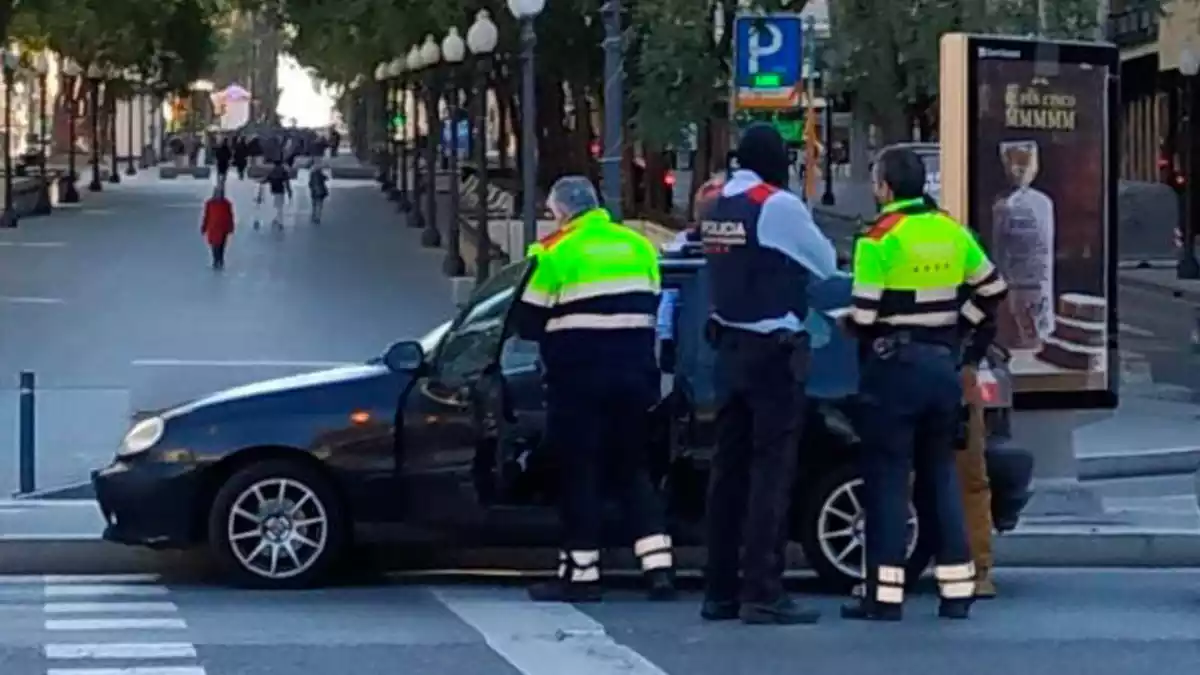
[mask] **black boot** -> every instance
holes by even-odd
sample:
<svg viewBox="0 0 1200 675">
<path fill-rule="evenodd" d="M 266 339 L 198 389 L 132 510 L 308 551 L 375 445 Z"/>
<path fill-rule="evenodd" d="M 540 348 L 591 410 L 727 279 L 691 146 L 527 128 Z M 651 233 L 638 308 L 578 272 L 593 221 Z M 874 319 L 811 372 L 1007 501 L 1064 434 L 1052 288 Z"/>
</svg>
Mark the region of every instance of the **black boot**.
<svg viewBox="0 0 1200 675">
<path fill-rule="evenodd" d="M 535 602 L 553 602 L 580 603 L 597 602 L 602 599 L 602 590 L 599 583 L 573 583 L 557 578 L 552 580 L 535 584 L 528 588 L 528 596 Z"/>
<path fill-rule="evenodd" d="M 944 599 L 939 603 L 938 616 L 941 618 L 959 620 L 964 620 L 969 618 L 970 608 L 972 603 L 972 599 Z"/>
<path fill-rule="evenodd" d="M 901 621 L 903 614 L 903 607 L 899 604 L 891 604 L 875 602 L 864 598 L 857 598 L 841 608 L 841 618 L 851 620 L 882 621 Z"/>
<path fill-rule="evenodd" d="M 706 598 L 703 602 L 701 610 L 701 617 L 706 620 L 711 621 L 726 621 L 739 618 L 740 604 L 737 600 L 723 600 Z"/>
<path fill-rule="evenodd" d="M 677 595 L 673 570 L 669 569 L 647 570 L 644 575 L 647 586 L 647 598 L 652 601 L 670 601 L 675 599 Z"/>
<path fill-rule="evenodd" d="M 755 625 L 783 625 L 814 624 L 819 621 L 820 614 L 818 610 L 797 605 L 790 597 L 784 595 L 772 602 L 742 603 L 739 612 L 739 616 L 744 623 Z"/>
</svg>

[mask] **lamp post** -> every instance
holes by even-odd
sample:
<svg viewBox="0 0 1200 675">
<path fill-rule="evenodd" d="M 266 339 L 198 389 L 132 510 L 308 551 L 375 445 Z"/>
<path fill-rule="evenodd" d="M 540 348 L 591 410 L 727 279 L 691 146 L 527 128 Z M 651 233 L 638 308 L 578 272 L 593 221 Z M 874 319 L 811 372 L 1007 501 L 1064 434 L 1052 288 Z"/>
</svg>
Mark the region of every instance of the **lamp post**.
<svg viewBox="0 0 1200 675">
<path fill-rule="evenodd" d="M 526 250 L 537 238 L 537 215 L 535 211 L 535 195 L 537 175 L 536 156 L 536 122 L 535 57 L 536 37 L 534 21 L 544 8 L 546 0 L 507 0 L 508 8 L 521 24 L 520 36 L 522 71 L 522 92 L 521 99 L 522 119 L 521 146 L 522 160 L 522 184 L 523 238 L 519 253 L 523 256 Z"/>
<path fill-rule="evenodd" d="M 139 166 L 143 169 L 149 169 L 151 165 L 148 153 L 146 152 L 147 122 L 147 112 L 148 104 L 147 95 L 149 91 L 148 86 L 138 98 L 138 127 L 139 131 L 138 136 L 139 143 L 138 144 Z"/>
<path fill-rule="evenodd" d="M 110 70 L 107 79 L 110 84 L 109 91 L 106 97 L 109 110 L 109 116 L 108 131 L 110 135 L 111 166 L 108 181 L 111 185 L 121 183 L 117 141 L 117 99 L 119 88 L 117 83 L 121 75 L 117 70 Z"/>
<path fill-rule="evenodd" d="M 12 94 L 14 73 L 19 64 L 19 55 L 11 49 L 5 49 L 2 56 L 3 76 L 5 89 L 4 94 L 4 135 L 5 139 L 4 156 L 4 209 L 0 217 L 0 227 L 11 228 L 18 226 L 18 218 L 13 205 L 13 192 L 12 139 Z"/>
<path fill-rule="evenodd" d="M 402 195 L 401 178 L 399 163 L 399 150 L 397 138 L 397 128 L 396 124 L 400 109 L 399 79 L 403 71 L 403 65 L 400 59 L 394 59 L 387 64 L 387 95 L 389 104 L 387 128 L 388 167 L 390 181 L 389 200 L 400 202 Z"/>
<path fill-rule="evenodd" d="M 89 106 L 91 127 L 91 168 L 92 176 L 88 188 L 92 192 L 102 192 L 102 184 L 100 176 L 100 148 L 101 144 L 99 126 L 100 87 L 104 76 L 103 68 L 94 63 L 87 68 L 87 78 L 89 82 L 90 94 L 90 102 Z"/>
<path fill-rule="evenodd" d="M 441 84 L 438 67 L 441 57 L 440 49 L 433 35 L 429 34 L 421 48 L 422 62 L 425 68 L 427 139 L 426 155 L 427 191 L 426 195 L 427 209 L 421 240 L 422 245 L 431 248 L 441 245 L 441 236 L 437 223 L 437 173 L 440 127 L 438 105 L 441 93 Z"/>
<path fill-rule="evenodd" d="M 408 72 L 412 73 L 411 83 L 412 91 L 410 96 L 411 102 L 411 125 L 412 153 L 411 157 L 412 171 L 412 185 L 411 206 L 408 216 L 408 226 L 416 228 L 424 228 L 424 216 L 421 204 L 424 186 L 422 175 L 420 169 L 420 154 L 417 124 L 421 94 L 421 79 L 418 72 L 423 68 L 423 56 L 419 47 L 413 46 L 406 57 L 406 64 Z"/>
<path fill-rule="evenodd" d="M 385 93 L 382 101 L 383 115 L 385 119 L 385 128 L 391 124 L 388 120 L 391 104 L 387 91 L 388 63 L 382 62 L 375 67 L 374 77 L 379 89 Z M 382 192 L 388 192 L 390 185 L 388 150 L 388 144 L 385 138 L 378 160 L 377 177 Z"/>
<path fill-rule="evenodd" d="M 1182 151 L 1182 168 L 1186 183 L 1181 206 L 1182 212 L 1180 227 L 1182 238 L 1177 267 L 1177 277 L 1181 279 L 1200 279 L 1200 263 L 1197 259 L 1194 247 L 1197 230 L 1195 214 L 1197 182 L 1195 174 L 1197 147 L 1197 135 L 1193 127 L 1196 122 L 1197 113 L 1195 81 L 1200 68 L 1200 56 L 1191 45 L 1184 47 L 1180 55 L 1179 70 L 1183 80 Z"/>
<path fill-rule="evenodd" d="M 78 109 L 76 95 L 76 88 L 82 71 L 79 65 L 73 61 L 67 60 L 63 65 L 67 95 L 68 153 L 68 166 L 67 173 L 60 178 L 59 190 L 61 203 L 77 203 L 81 200 L 75 184 L 78 178 L 76 168 L 76 120 Z"/>
<path fill-rule="evenodd" d="M 44 52 L 38 52 L 34 57 L 32 65 L 38 77 L 39 105 L 39 125 L 38 129 L 40 150 L 38 162 L 39 166 L 39 188 L 38 199 L 33 212 L 38 215 L 46 215 L 52 212 L 49 184 L 47 173 L 47 159 L 50 149 L 47 127 L 47 74 L 49 70 L 49 60 Z"/>
<path fill-rule="evenodd" d="M 127 92 L 126 103 L 127 159 L 127 164 L 125 172 L 126 176 L 134 176 L 138 173 L 135 165 L 134 146 L 134 94 L 138 81 L 137 73 L 129 69 L 124 76 L 125 81 L 129 88 Z"/>
<path fill-rule="evenodd" d="M 823 162 L 824 188 L 820 203 L 833 206 L 836 202 L 833 185 L 834 178 L 833 173 L 833 157 L 832 153 L 834 116 L 833 103 L 827 87 L 823 85 L 825 91 L 824 126 L 824 153 Z"/>
<path fill-rule="evenodd" d="M 396 181 L 398 185 L 397 198 L 398 210 L 402 213 L 407 213 L 412 209 L 409 192 L 409 179 L 407 137 L 408 121 L 406 114 L 406 92 L 405 77 L 407 70 L 407 59 L 403 55 L 394 59 L 389 67 L 389 71 L 393 74 L 393 84 L 395 100 L 395 111 L 393 119 L 402 119 L 399 129 L 399 139 L 393 135 L 394 142 L 392 146 L 396 148 L 397 160 L 395 165 Z"/>
<path fill-rule="evenodd" d="M 473 144 L 478 170 L 476 228 L 476 285 L 482 284 L 487 278 L 490 270 L 490 239 L 487 197 L 487 143 L 488 139 L 487 126 L 488 77 L 492 56 L 498 41 L 498 31 L 487 10 L 479 10 L 475 21 L 467 32 L 466 44 L 474 58 L 476 67 L 472 101 L 475 132 Z"/>
<path fill-rule="evenodd" d="M 461 276 L 465 273 L 465 264 L 461 254 L 459 172 L 458 161 L 459 145 L 458 124 L 461 104 L 460 67 L 465 58 L 466 46 L 456 27 L 450 27 L 448 32 L 441 45 L 441 52 L 448 69 L 449 87 L 449 104 L 447 108 L 450 120 L 450 146 L 448 156 L 450 181 L 448 239 L 443 267 L 444 274 L 454 277 Z"/>
<path fill-rule="evenodd" d="M 602 8 L 605 35 L 604 42 L 604 71 L 605 75 L 604 98 L 603 154 L 601 158 L 601 185 L 605 206 L 617 222 L 622 221 L 621 172 L 624 120 L 623 106 L 624 88 L 623 42 L 621 28 L 622 4 L 620 0 L 607 0 Z"/>
</svg>

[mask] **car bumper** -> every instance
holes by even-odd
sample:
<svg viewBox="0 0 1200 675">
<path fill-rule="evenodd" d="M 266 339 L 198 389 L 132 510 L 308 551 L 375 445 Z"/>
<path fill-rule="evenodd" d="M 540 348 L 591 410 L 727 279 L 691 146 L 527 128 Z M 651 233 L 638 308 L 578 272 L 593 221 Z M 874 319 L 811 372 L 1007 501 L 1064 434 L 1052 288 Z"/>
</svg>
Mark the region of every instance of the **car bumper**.
<svg viewBox="0 0 1200 675">
<path fill-rule="evenodd" d="M 198 468 L 190 465 L 157 462 L 139 458 L 131 462 L 120 460 L 92 473 L 92 482 L 98 503 L 106 523 L 104 539 L 120 543 L 161 548 L 183 548 L 197 541 L 194 501 L 200 484 Z"/>
</svg>

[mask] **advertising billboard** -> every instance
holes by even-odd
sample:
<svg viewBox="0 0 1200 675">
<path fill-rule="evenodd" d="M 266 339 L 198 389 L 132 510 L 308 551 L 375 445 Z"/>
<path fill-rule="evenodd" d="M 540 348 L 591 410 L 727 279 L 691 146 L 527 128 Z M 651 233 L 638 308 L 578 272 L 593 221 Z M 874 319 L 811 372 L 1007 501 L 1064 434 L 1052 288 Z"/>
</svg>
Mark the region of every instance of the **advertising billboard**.
<svg viewBox="0 0 1200 675">
<path fill-rule="evenodd" d="M 998 317 L 998 342 L 1011 352 L 1016 407 L 1028 409 L 1116 407 L 1119 370 L 1117 361 L 1116 224 L 1118 53 L 1114 47 L 1098 43 L 1036 41 L 1028 39 L 956 34 L 944 36 L 941 45 L 941 203 L 953 216 L 972 227 L 1011 288 Z"/>
</svg>

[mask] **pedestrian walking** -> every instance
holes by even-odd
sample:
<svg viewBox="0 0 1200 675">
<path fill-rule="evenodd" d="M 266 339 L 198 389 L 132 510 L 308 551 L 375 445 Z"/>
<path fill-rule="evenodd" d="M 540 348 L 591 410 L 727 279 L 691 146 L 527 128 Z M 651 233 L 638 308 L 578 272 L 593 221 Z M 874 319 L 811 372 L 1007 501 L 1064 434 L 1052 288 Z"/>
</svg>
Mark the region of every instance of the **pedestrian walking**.
<svg viewBox="0 0 1200 675">
<path fill-rule="evenodd" d="M 842 608 L 842 617 L 852 620 L 901 620 L 906 580 L 905 559 L 911 472 L 915 464 L 918 482 L 933 504 L 922 524 L 933 531 L 937 543 L 935 573 L 940 593 L 939 617 L 967 619 L 975 591 L 975 571 L 965 533 L 963 503 L 954 456 L 963 393 L 959 368 L 964 336 L 990 321 L 1008 288 L 971 232 L 924 199 L 925 170 L 921 159 L 910 150 L 896 149 L 884 153 L 875 165 L 873 179 L 875 197 L 882 206 L 880 217 L 855 244 L 852 310 L 845 323 L 863 344 L 857 429 L 862 439 L 862 472 L 866 505 L 866 575 L 863 595 Z"/>
<path fill-rule="evenodd" d="M 233 156 L 233 151 L 227 138 L 222 138 L 214 151 L 218 182 L 224 186 Z"/>
<path fill-rule="evenodd" d="M 223 184 L 218 184 L 210 198 L 205 202 L 202 219 L 201 232 L 205 238 L 211 250 L 213 269 L 218 270 L 224 269 L 227 243 L 234 230 L 234 216 L 232 206 L 229 200 L 225 197 Z"/>
<path fill-rule="evenodd" d="M 529 248 L 535 266 L 517 306 L 514 321 L 518 334 L 538 341 L 545 368 L 547 411 L 546 440 L 560 465 L 559 504 L 564 534 L 556 578 L 530 587 L 529 596 L 536 601 L 584 602 L 600 600 L 600 558 L 603 512 L 601 476 L 611 477 L 647 584 L 650 599 L 667 600 L 674 596 L 672 541 L 666 532 L 663 506 L 650 478 L 647 458 L 649 410 L 657 402 L 661 383 L 655 355 L 655 331 L 661 279 L 656 247 L 641 234 L 612 221 L 587 177 L 568 175 L 554 183 L 547 202 L 561 229 Z"/>
<path fill-rule="evenodd" d="M 272 197 L 273 217 L 272 224 L 277 228 L 282 228 L 284 221 L 284 210 L 286 203 L 292 199 L 293 195 L 291 184 L 291 178 L 289 170 L 283 165 L 282 161 L 276 160 L 267 174 L 260 183 L 257 201 L 262 204 L 264 188 L 268 189 Z"/>
<path fill-rule="evenodd" d="M 807 314 L 807 288 L 811 280 L 826 278 L 836 272 L 836 254 L 830 241 L 820 232 L 802 201 L 787 189 L 789 173 L 788 151 L 781 135 L 769 125 L 755 125 L 746 130 L 737 149 L 737 168 L 699 211 L 700 233 L 710 274 L 711 312 L 707 334 L 717 353 L 716 380 L 718 391 L 717 448 L 712 461 L 708 500 L 705 596 L 700 615 L 709 620 L 741 619 L 752 624 L 816 623 L 819 612 L 796 604 L 784 591 L 782 580 L 789 514 L 805 404 L 804 384 L 808 374 L 809 342 L 803 321 Z"/>
<path fill-rule="evenodd" d="M 234 140 L 232 148 L 233 153 L 232 162 L 238 173 L 239 180 L 244 180 L 250 154 L 250 149 L 245 137 L 239 134 Z"/>
<path fill-rule="evenodd" d="M 314 160 L 314 164 L 309 171 L 308 184 L 311 202 L 311 222 L 318 225 L 321 221 L 325 201 L 329 194 L 328 185 L 328 177 L 325 173 L 320 160 Z"/>
</svg>

